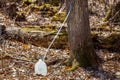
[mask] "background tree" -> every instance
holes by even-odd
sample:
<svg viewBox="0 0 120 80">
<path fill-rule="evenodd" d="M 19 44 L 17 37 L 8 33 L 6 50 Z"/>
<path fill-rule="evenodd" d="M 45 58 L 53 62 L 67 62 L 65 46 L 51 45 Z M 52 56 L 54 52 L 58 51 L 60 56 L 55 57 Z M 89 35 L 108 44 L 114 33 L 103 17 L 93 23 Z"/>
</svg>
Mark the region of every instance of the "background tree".
<svg viewBox="0 0 120 80">
<path fill-rule="evenodd" d="M 94 50 L 92 41 L 90 31 L 89 19 L 88 8 L 88 0 L 68 0 L 67 2 L 67 6 L 69 10 L 69 5 L 72 1 L 73 2 L 73 6 L 70 16 L 69 16 L 67 24 L 68 24 L 68 33 L 69 43 L 71 54 L 70 61 L 69 59 L 69 64 L 72 64 L 72 68 L 70 69 L 73 69 L 77 67 L 78 65 L 83 67 L 92 66 L 96 66 L 98 65 L 97 61 L 97 57 Z"/>
<path fill-rule="evenodd" d="M 120 22 L 120 1 L 118 0 L 114 0 L 113 2 L 109 7 L 105 17 L 103 20 L 103 21 L 107 21 L 115 23 Z"/>
</svg>

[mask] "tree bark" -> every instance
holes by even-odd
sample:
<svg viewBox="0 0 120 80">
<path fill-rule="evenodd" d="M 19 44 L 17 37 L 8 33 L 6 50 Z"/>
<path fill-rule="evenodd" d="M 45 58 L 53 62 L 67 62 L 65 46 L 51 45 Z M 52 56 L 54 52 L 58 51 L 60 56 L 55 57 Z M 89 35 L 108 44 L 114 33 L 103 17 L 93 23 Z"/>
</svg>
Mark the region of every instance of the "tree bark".
<svg viewBox="0 0 120 80">
<path fill-rule="evenodd" d="M 68 0 L 66 5 L 67 5 L 68 8 L 67 9 L 68 12 L 70 5 L 69 7 L 70 2 L 73 2 L 73 6 L 70 16 L 69 16 L 67 24 L 68 24 L 68 37 L 69 43 L 71 54 L 70 60 L 70 64 L 72 64 L 72 65 L 76 63 L 77 64 L 80 66 L 84 67 L 91 66 L 96 66 L 98 65 L 97 61 L 97 57 L 94 50 L 92 41 L 90 31 L 89 19 L 88 8 L 88 0 Z"/>
</svg>

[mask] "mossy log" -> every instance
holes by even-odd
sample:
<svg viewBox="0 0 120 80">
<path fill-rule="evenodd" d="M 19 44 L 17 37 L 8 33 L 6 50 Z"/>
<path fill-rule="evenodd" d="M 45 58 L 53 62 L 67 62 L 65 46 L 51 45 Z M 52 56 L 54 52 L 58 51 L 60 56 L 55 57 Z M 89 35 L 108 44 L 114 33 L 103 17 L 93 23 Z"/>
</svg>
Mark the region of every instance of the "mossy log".
<svg viewBox="0 0 120 80">
<path fill-rule="evenodd" d="M 57 31 L 53 30 L 55 31 L 50 31 L 45 33 L 45 30 L 43 30 L 43 31 L 38 28 L 33 29 L 35 28 L 27 29 L 27 31 L 25 27 L 24 30 L 20 28 L 16 27 L 5 27 L 4 25 L 0 25 L 0 31 L 1 37 L 2 35 L 5 39 L 16 40 L 24 43 L 28 43 L 38 46 L 48 47 L 48 46 L 52 40 L 55 35 L 56 35 Z M 94 45 L 95 48 L 100 49 L 107 49 L 111 51 L 113 51 L 120 52 L 120 33 L 112 32 L 114 33 L 109 33 L 108 36 L 103 36 L 99 34 L 101 33 L 95 32 L 90 33 L 92 34 L 92 38 Z M 52 47 L 53 48 L 61 48 L 59 49 L 63 48 L 62 49 L 68 48 L 68 41 L 67 34 L 68 36 L 67 32 L 63 31 L 64 32 L 61 32 L 55 41 Z"/>
<path fill-rule="evenodd" d="M 25 30 L 24 28 L 24 30 L 18 27 L 5 27 L 4 25 L 4 31 L 3 28 L 0 28 L 0 29 L 2 32 L 1 33 L 5 35 L 3 35 L 4 39 L 15 40 L 25 43 L 30 44 L 34 44 L 32 45 L 39 46 L 48 47 L 50 43 L 54 37 L 56 35 L 57 31 L 52 31 L 48 32 L 42 31 L 35 29 L 36 30 L 32 30 L 28 29 L 30 30 Z M 64 34 L 60 33 L 60 34 L 57 38 L 52 47 L 53 48 L 66 48 L 67 46 L 66 47 L 67 43 L 67 38 L 66 34 Z"/>
<path fill-rule="evenodd" d="M 119 49 L 120 45 L 120 33 L 109 33 L 109 35 L 107 36 L 100 36 L 99 33 L 92 33 L 92 37 L 94 45 L 95 48 L 100 49 L 108 49 L 110 51 L 120 52 L 120 47 Z"/>
<path fill-rule="evenodd" d="M 41 12 L 41 15 L 47 16 L 51 16 L 56 15 L 54 14 L 58 11 L 59 7 L 55 6 L 53 6 L 50 4 L 42 4 L 41 6 L 35 5 L 30 5 L 31 10 L 34 11 L 36 10 Z"/>
<path fill-rule="evenodd" d="M 52 21 L 58 21 L 63 22 L 65 18 L 66 14 L 66 12 L 60 12 L 62 13 L 57 13 L 52 17 Z"/>
</svg>

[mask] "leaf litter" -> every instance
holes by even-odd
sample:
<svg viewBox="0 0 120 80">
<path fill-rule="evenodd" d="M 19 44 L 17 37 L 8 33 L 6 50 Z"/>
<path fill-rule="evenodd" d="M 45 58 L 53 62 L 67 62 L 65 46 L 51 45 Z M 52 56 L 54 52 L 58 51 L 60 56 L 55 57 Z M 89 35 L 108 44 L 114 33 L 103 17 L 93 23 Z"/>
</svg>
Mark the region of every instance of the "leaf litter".
<svg viewBox="0 0 120 80">
<path fill-rule="evenodd" d="M 105 60 L 106 61 L 101 64 L 102 65 L 102 69 L 97 70 L 91 69 L 85 69 L 81 68 L 81 67 L 76 70 L 71 72 L 67 72 L 65 71 L 66 67 L 63 63 L 63 60 L 67 58 L 69 58 L 69 51 L 67 50 L 60 50 L 50 49 L 50 51 L 47 55 L 47 58 L 46 63 L 50 63 L 48 62 L 51 61 L 58 60 L 58 62 L 54 63 L 48 65 L 48 73 L 46 77 L 40 76 L 36 76 L 34 73 L 34 65 L 40 57 L 41 59 L 43 55 L 46 51 L 46 48 L 41 47 L 37 47 L 30 44 L 24 44 L 20 42 L 16 41 L 13 41 L 5 40 L 4 48 L 2 45 L 0 48 L 1 49 L 0 52 L 2 55 L 2 57 L 0 54 L 0 63 L 2 64 L 0 67 L 0 78 L 2 78 L 4 80 L 10 79 L 14 80 L 25 80 L 27 79 L 32 80 L 36 79 L 35 80 L 43 79 L 48 80 L 63 80 L 61 79 L 68 80 L 80 80 L 78 79 L 85 80 L 99 80 L 104 79 L 102 80 L 111 79 L 119 80 L 120 65 L 120 61 L 111 57 L 109 58 L 108 56 L 114 55 L 117 53 L 111 53 L 107 51 L 103 50 L 99 50 L 98 52 L 102 57 L 104 54 L 103 60 Z M 26 47 L 23 46 L 27 46 L 27 50 Z M 109 59 L 106 59 L 107 58 Z"/>
<path fill-rule="evenodd" d="M 66 68 L 70 66 L 65 66 L 63 63 L 66 58 L 69 58 L 69 50 L 55 49 L 50 49 L 49 53 L 47 55 L 46 62 L 48 66 L 48 72 L 47 76 L 38 76 L 34 74 L 34 65 L 46 52 L 46 48 L 42 47 L 38 47 L 30 44 L 27 44 L 16 41 L 9 40 L 5 40 L 3 44 L 1 45 L 0 46 L 0 80 L 120 80 L 120 55 L 117 55 L 120 53 L 113 53 L 103 49 L 97 50 L 96 51 L 96 52 L 104 62 L 101 63 L 101 67 L 97 69 L 90 69 L 92 68 L 85 69 L 80 67 L 74 71 L 68 72 L 65 71 Z M 100 4 L 100 6 L 98 1 L 96 2 L 93 0 L 88 1 L 90 2 L 88 3 L 92 5 L 91 8 L 89 4 L 89 6 L 95 14 L 92 17 L 90 14 L 90 25 L 93 27 L 100 24 L 101 23 L 100 20 L 102 20 L 102 16 L 104 16 L 104 13 L 101 12 L 105 12 L 103 5 L 105 4 Z M 29 14 L 26 15 L 28 15 L 27 20 L 28 18 L 28 22 L 21 22 L 21 24 L 28 25 L 38 24 L 36 22 L 39 18 L 39 24 L 45 24 L 52 23 L 48 20 L 51 18 L 44 18 L 40 16 L 33 13 Z M 54 25 L 58 25 L 61 23 L 57 22 L 53 22 Z M 108 33 L 103 34 L 106 35 L 110 33 Z M 93 4 L 94 2 L 95 6 L 91 4 Z M 10 22 L 10 24 L 12 23 L 14 22 Z M 119 28 L 119 27 L 120 26 L 116 27 Z M 99 15 L 100 17 L 97 16 Z M 36 17 L 37 15 L 37 19 Z"/>
</svg>

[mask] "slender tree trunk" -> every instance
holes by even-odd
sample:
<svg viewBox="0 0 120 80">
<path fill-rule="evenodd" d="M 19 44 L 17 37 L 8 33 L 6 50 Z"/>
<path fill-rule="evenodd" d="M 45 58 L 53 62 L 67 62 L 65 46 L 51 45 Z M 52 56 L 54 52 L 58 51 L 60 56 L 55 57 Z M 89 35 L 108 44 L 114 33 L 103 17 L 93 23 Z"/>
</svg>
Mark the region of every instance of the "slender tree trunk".
<svg viewBox="0 0 120 80">
<path fill-rule="evenodd" d="M 117 24 L 117 23 L 120 24 L 117 22 L 120 22 L 120 1 L 116 0 L 114 0 L 113 4 L 110 4 L 110 7 L 109 7 L 105 17 L 103 20 L 103 21 L 107 21 Z"/>
<path fill-rule="evenodd" d="M 69 16 L 67 24 L 68 24 L 68 34 L 69 44 L 71 52 L 71 55 L 70 62 L 72 62 L 72 65 L 77 63 L 78 65 L 83 67 L 92 66 L 97 66 L 97 58 L 94 50 L 92 41 L 90 31 L 89 19 L 88 8 L 88 0 L 68 0 L 67 3 L 67 8 L 68 6 L 67 10 L 68 12 L 70 2 L 73 2 L 73 6 L 70 16 Z"/>
</svg>

